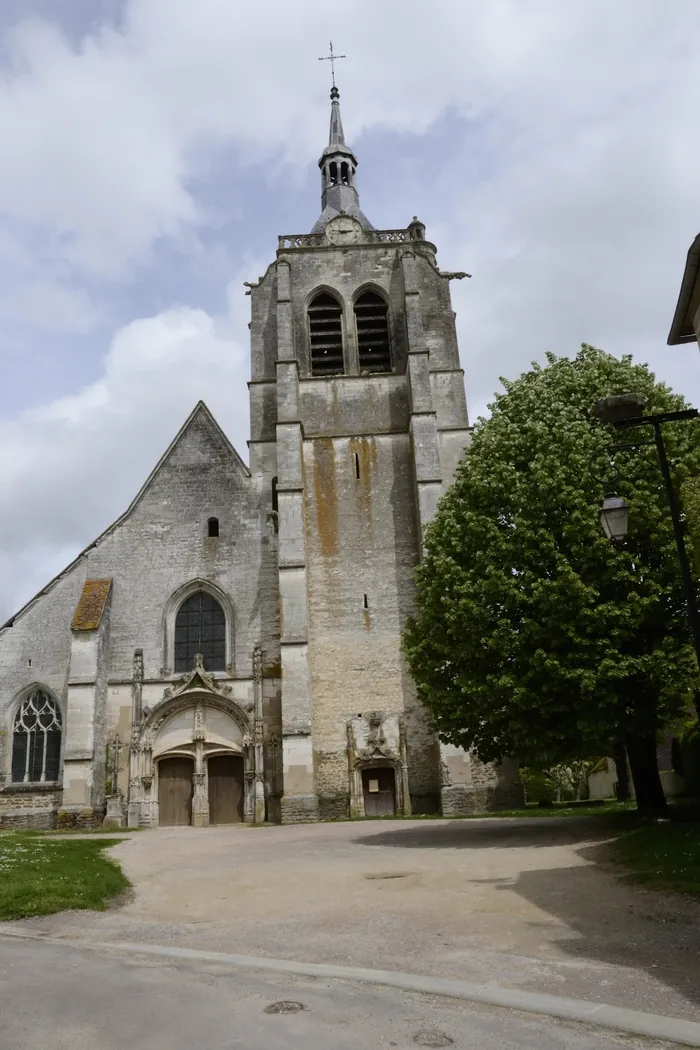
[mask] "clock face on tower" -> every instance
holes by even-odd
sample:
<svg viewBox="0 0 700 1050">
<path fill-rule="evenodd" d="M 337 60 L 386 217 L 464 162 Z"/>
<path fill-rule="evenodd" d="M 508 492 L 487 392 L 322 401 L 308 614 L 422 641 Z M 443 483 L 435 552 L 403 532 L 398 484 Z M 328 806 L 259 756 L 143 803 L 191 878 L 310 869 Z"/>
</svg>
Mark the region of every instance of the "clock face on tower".
<svg viewBox="0 0 700 1050">
<path fill-rule="evenodd" d="M 362 235 L 362 227 L 359 222 L 350 216 L 340 215 L 330 220 L 327 224 L 325 230 L 327 239 L 334 245 L 349 245 L 357 243 L 360 239 Z"/>
</svg>

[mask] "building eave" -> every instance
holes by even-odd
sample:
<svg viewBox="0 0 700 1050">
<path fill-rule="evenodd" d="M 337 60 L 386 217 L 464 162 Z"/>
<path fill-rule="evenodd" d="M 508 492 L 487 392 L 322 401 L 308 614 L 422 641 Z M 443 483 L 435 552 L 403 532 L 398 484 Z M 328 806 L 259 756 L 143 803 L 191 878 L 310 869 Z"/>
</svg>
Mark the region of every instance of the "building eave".
<svg viewBox="0 0 700 1050">
<path fill-rule="evenodd" d="M 667 342 L 668 345 L 676 345 L 695 341 L 696 337 L 690 308 L 696 296 L 700 279 L 700 234 L 698 234 L 688 252 L 682 283 L 677 304 Z"/>
</svg>

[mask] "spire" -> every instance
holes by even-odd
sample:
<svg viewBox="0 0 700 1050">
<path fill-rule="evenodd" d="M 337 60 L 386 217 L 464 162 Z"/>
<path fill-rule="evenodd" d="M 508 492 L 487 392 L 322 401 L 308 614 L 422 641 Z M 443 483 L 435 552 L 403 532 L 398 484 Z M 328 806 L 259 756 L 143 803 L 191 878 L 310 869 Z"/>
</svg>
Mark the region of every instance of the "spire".
<svg viewBox="0 0 700 1050">
<path fill-rule="evenodd" d="M 330 96 L 331 100 L 331 111 L 329 141 L 329 147 L 340 146 L 345 146 L 344 133 L 340 111 L 339 100 L 339 92 L 336 86 L 333 85 Z"/>
<path fill-rule="evenodd" d="M 357 160 L 351 148 L 346 144 L 339 103 L 339 92 L 334 80 L 330 93 L 331 107 L 329 141 L 318 162 L 322 177 L 322 213 L 311 231 L 315 233 L 323 232 L 328 221 L 341 212 L 355 217 L 365 229 L 375 229 L 362 212 L 359 205 L 359 197 L 355 183 Z"/>
</svg>

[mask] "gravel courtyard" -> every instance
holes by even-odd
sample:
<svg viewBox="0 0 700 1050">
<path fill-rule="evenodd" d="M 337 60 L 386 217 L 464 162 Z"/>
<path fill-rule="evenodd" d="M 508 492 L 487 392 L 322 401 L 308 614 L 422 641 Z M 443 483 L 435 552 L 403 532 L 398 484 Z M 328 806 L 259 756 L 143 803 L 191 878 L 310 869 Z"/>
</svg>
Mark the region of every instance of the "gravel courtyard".
<svg viewBox="0 0 700 1050">
<path fill-rule="evenodd" d="M 135 887 L 130 900 L 104 913 L 69 913 L 20 923 L 24 927 L 82 940 L 142 941 L 254 955 L 409 971 L 554 993 L 700 1020 L 700 902 L 626 885 L 606 862 L 605 830 L 596 820 L 546 818 L 521 820 L 379 822 L 270 827 L 167 828 L 131 835 L 112 850 Z"/>
</svg>

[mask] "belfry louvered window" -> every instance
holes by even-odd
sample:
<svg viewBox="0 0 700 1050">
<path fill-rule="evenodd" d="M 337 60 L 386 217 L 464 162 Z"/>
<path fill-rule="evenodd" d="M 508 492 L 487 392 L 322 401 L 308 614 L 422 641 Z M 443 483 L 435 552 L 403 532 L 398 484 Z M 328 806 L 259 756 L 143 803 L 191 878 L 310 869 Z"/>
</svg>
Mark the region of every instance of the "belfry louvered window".
<svg viewBox="0 0 700 1050">
<path fill-rule="evenodd" d="M 314 297 L 309 306 L 308 315 L 311 358 L 311 372 L 313 376 L 324 376 L 342 374 L 344 369 L 342 319 L 342 308 L 334 297 L 326 293 L 320 293 Z"/>
<path fill-rule="evenodd" d="M 175 672 L 187 672 L 193 670 L 195 655 L 202 654 L 205 670 L 210 671 L 226 670 L 226 619 L 223 609 L 213 596 L 205 592 L 197 591 L 183 602 L 176 616 L 174 654 Z"/>
<path fill-rule="evenodd" d="M 60 710 L 57 703 L 43 690 L 36 690 L 22 701 L 16 714 L 13 726 L 12 753 L 12 783 L 56 782 L 59 777 L 62 723 Z"/>
<path fill-rule="evenodd" d="M 383 372 L 391 372 L 391 361 L 387 304 L 379 294 L 368 290 L 355 301 L 355 316 L 358 346 L 360 371 Z"/>
</svg>

